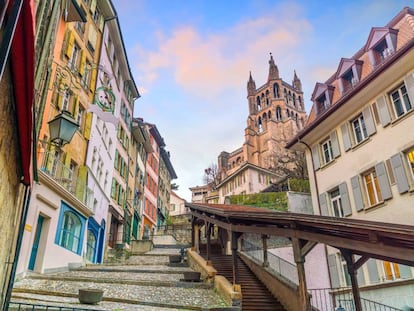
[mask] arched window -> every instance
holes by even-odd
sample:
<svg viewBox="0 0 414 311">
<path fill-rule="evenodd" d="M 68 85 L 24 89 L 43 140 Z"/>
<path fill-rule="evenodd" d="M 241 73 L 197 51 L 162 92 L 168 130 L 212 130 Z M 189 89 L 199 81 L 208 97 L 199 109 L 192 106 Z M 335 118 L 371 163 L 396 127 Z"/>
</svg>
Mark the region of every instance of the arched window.
<svg viewBox="0 0 414 311">
<path fill-rule="evenodd" d="M 293 94 L 292 96 L 293 102 L 294 107 L 296 107 L 296 97 L 294 93 Z"/>
<path fill-rule="evenodd" d="M 88 229 L 87 234 L 87 239 L 86 256 L 87 260 L 91 261 L 89 262 L 94 262 L 96 250 L 97 243 L 97 239 L 96 236 L 92 230 Z"/>
<path fill-rule="evenodd" d="M 292 98 L 291 93 L 292 92 L 288 91 L 287 103 L 290 103 Z"/>
<path fill-rule="evenodd" d="M 265 112 L 262 117 L 264 122 L 265 121 L 267 120 L 267 116 L 266 112 Z"/>
<path fill-rule="evenodd" d="M 279 92 L 279 86 L 276 82 L 273 86 L 273 94 L 275 98 L 279 98 L 280 97 Z"/>
<path fill-rule="evenodd" d="M 290 117 L 290 113 L 289 109 L 286 110 L 287 114 L 288 119 Z"/>
<path fill-rule="evenodd" d="M 288 96 L 287 91 L 284 87 L 284 94 L 285 102 L 288 103 Z"/>
<path fill-rule="evenodd" d="M 261 108 L 260 98 L 258 95 L 256 99 L 257 105 L 257 109 L 258 111 L 262 109 Z"/>
<path fill-rule="evenodd" d="M 258 120 L 258 131 L 260 134 L 263 130 L 263 126 L 261 117 L 259 117 Z"/>
<path fill-rule="evenodd" d="M 81 231 L 82 225 L 80 220 L 78 216 L 74 213 L 70 211 L 66 211 L 64 214 L 60 234 L 59 245 L 76 253 L 79 251 Z"/>
<path fill-rule="evenodd" d="M 269 90 L 266 90 L 266 106 L 269 106 L 270 103 L 269 98 Z"/>
<path fill-rule="evenodd" d="M 276 108 L 276 119 L 277 121 L 281 121 L 282 119 L 282 114 L 281 109 L 278 105 Z"/>
<path fill-rule="evenodd" d="M 271 120 L 271 110 L 270 112 L 269 110 L 268 115 L 269 120 Z"/>
</svg>

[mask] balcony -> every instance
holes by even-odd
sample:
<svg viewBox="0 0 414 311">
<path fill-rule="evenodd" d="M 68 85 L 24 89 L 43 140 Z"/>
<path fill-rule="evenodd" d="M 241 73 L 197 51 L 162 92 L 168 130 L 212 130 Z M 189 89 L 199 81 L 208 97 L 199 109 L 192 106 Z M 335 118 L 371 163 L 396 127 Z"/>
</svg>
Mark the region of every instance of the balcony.
<svg viewBox="0 0 414 311">
<path fill-rule="evenodd" d="M 61 162 L 59 153 L 54 153 L 49 151 L 47 152 L 42 152 L 38 154 L 39 170 L 46 174 L 69 192 L 78 199 L 84 204 L 93 212 L 93 192 L 87 185 L 85 181 L 79 180 L 75 177 L 74 171 L 68 166 Z"/>
</svg>

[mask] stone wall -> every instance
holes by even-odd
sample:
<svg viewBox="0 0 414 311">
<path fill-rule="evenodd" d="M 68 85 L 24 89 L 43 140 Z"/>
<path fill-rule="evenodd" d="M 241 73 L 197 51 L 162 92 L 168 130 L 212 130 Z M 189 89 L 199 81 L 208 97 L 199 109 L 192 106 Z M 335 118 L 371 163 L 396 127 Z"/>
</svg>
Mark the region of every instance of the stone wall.
<svg viewBox="0 0 414 311">
<path fill-rule="evenodd" d="M 1 293 L 0 300 L 0 308 L 1 310 L 5 300 L 7 288 L 10 281 L 11 266 L 15 258 L 14 251 L 18 228 L 20 223 L 21 209 L 21 203 L 19 199 L 20 184 L 18 176 L 20 176 L 20 169 L 19 165 L 20 161 L 18 150 L 18 140 L 17 133 L 11 81 L 10 70 L 7 67 L 0 82 L 0 120 L 1 124 L 0 131 L 0 232 L 1 236 L 0 243 L 0 289 Z"/>
</svg>

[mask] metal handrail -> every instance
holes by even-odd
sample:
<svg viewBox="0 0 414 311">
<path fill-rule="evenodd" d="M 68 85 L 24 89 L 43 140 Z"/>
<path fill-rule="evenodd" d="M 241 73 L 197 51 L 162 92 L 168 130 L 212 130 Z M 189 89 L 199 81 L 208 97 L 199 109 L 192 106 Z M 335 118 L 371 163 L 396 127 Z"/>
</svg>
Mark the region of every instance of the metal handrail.
<svg viewBox="0 0 414 311">
<path fill-rule="evenodd" d="M 27 311 L 32 310 L 43 311 L 106 311 L 103 309 L 96 309 L 77 307 L 59 306 L 55 305 L 41 304 L 33 304 L 21 302 L 18 302 L 10 301 L 8 308 L 9 311 Z"/>
<path fill-rule="evenodd" d="M 299 284 L 296 265 L 272 253 L 267 252 L 268 262 L 270 271 L 274 274 L 280 275 L 297 285 Z M 243 243 L 242 252 L 248 256 L 262 263 L 264 262 L 263 255 L 263 248 L 245 239 L 241 242 Z"/>
<path fill-rule="evenodd" d="M 63 187 L 73 195 L 79 199 L 87 206 L 93 211 L 93 190 L 87 186 L 86 182 L 79 180 L 75 177 L 71 168 L 60 161 L 59 156 L 57 156 L 51 152 L 48 151 L 39 153 L 39 169 L 50 177 Z"/>
</svg>

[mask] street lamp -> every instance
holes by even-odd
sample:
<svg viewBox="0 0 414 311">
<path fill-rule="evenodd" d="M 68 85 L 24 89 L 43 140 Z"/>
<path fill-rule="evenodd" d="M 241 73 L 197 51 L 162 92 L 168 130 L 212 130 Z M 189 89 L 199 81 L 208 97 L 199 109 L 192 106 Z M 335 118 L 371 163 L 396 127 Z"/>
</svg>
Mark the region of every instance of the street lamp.
<svg viewBox="0 0 414 311">
<path fill-rule="evenodd" d="M 64 110 L 59 114 L 52 120 L 48 122 L 50 134 L 50 141 L 56 144 L 60 147 L 70 142 L 75 132 L 79 126 L 68 111 Z"/>
</svg>

